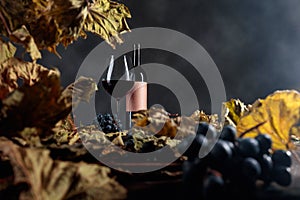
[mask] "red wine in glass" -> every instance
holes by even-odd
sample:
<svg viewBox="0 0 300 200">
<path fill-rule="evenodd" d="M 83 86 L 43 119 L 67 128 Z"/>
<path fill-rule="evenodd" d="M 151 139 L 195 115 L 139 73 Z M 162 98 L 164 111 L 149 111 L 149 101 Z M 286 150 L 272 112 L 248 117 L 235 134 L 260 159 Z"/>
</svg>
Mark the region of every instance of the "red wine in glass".
<svg viewBox="0 0 300 200">
<path fill-rule="evenodd" d="M 122 62 L 115 62 L 114 55 L 111 55 L 110 60 L 109 66 L 105 77 L 102 81 L 102 85 L 106 92 L 112 96 L 116 101 L 117 113 L 117 117 L 119 117 L 119 103 L 121 98 L 123 97 L 130 91 L 134 84 L 131 77 L 129 72 L 129 68 L 127 60 L 126 55 L 123 56 L 121 60 L 116 60 Z"/>
<path fill-rule="evenodd" d="M 134 84 L 134 81 L 126 80 L 102 80 L 102 85 L 105 90 L 112 96 L 117 99 L 119 99 L 125 96 L 132 88 Z"/>
</svg>

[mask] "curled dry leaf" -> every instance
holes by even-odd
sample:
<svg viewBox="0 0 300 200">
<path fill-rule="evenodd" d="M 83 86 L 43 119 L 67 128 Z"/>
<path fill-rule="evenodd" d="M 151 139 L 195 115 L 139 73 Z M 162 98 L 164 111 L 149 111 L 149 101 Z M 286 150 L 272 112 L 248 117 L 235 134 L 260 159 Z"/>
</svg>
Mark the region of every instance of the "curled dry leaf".
<svg viewBox="0 0 300 200">
<path fill-rule="evenodd" d="M 1 37 L 0 40 L 0 64 L 7 60 L 8 59 L 14 57 L 16 51 L 16 47 L 10 42 L 5 42 L 1 40 Z"/>
<path fill-rule="evenodd" d="M 81 76 L 79 78 L 75 80 L 75 82 L 66 87 L 63 92 L 63 95 L 66 96 L 70 97 L 70 101 L 72 101 L 72 105 L 75 109 L 80 102 L 85 102 L 89 103 L 91 96 L 94 95 L 97 90 L 97 85 L 95 81 L 92 78 Z"/>
<path fill-rule="evenodd" d="M 222 121 L 223 125 L 231 125 L 235 127 L 239 121 L 242 116 L 248 111 L 249 107 L 250 106 L 245 105 L 241 100 L 237 99 L 231 99 L 228 101 L 223 103 L 222 106 L 222 117 L 223 117 Z"/>
<path fill-rule="evenodd" d="M 220 129 L 221 125 L 218 120 L 218 115 L 214 114 L 210 115 L 205 114 L 204 111 L 197 110 L 189 116 L 183 116 L 173 115 L 164 110 L 164 109 L 153 107 L 146 111 L 137 112 L 133 116 L 133 120 L 135 127 L 141 127 L 145 130 L 155 134 L 157 136 L 165 136 L 173 138 L 179 138 L 177 139 L 183 138 L 189 135 L 195 134 L 198 122 L 206 122 L 212 125 L 217 129 Z"/>
<path fill-rule="evenodd" d="M 1 99 L 0 122 L 0 133 L 9 136 L 14 136 L 27 127 L 31 128 L 32 126 L 41 132 L 46 133 L 60 120 L 66 118 L 71 111 L 71 103 L 68 99 L 68 97 L 62 95 L 63 90 L 60 83 L 60 73 L 56 70 L 50 70 L 40 65 L 34 63 L 21 61 L 15 58 L 12 58 L 1 64 L 1 76 L 0 80 L 2 86 L 6 86 L 7 90 L 11 92 Z M 19 87 L 18 82 L 22 78 L 23 84 Z"/>
<path fill-rule="evenodd" d="M 294 127 L 299 126 L 300 116 L 300 93 L 295 90 L 281 90 L 273 93 L 268 96 L 264 99 L 258 99 L 252 106 L 246 114 L 241 117 L 237 124 L 237 129 L 239 136 L 250 137 L 254 137 L 260 133 L 264 133 L 269 134 L 272 138 L 273 144 L 272 149 L 289 149 L 295 147 L 291 141 L 291 134 L 292 130 L 295 130 Z M 300 133 L 295 133 L 299 136 Z"/>
<path fill-rule="evenodd" d="M 189 117 L 192 119 L 196 122 L 198 123 L 201 122 L 206 122 L 214 126 L 217 130 L 221 128 L 221 123 L 220 125 L 219 119 L 217 114 L 212 114 L 210 115 L 206 114 L 203 110 L 199 111 L 201 110 L 197 110 Z"/>
<path fill-rule="evenodd" d="M 34 61 L 41 58 L 41 54 L 35 42 L 33 37 L 30 34 L 26 27 L 26 26 L 23 25 L 22 27 L 16 30 L 9 35 L 11 40 L 12 41 L 18 43 L 23 44 L 26 50 L 30 55 L 33 61 Z"/>
<path fill-rule="evenodd" d="M 28 199 L 39 200 L 37 199 L 50 200 L 85 199 L 125 199 L 127 195 L 127 190 L 112 177 L 110 169 L 107 167 L 96 164 L 90 164 L 83 162 L 74 162 L 54 160 L 49 156 L 50 151 L 46 149 L 28 148 L 22 148 L 14 144 L 6 138 L 0 137 L 0 162 L 3 170 L 8 172 L 1 177 L 0 186 L 0 195 L 1 199 L 13 198 L 22 200 Z"/>
<path fill-rule="evenodd" d="M 10 93 L 19 87 L 19 81 L 22 81 L 21 85 L 25 87 L 29 87 L 33 85 L 41 80 L 47 82 L 48 77 L 55 76 L 55 77 L 59 77 L 59 72 L 56 70 L 50 70 L 46 68 L 41 65 L 35 63 L 22 61 L 22 60 L 15 58 L 12 57 L 1 63 L 0 64 L 0 84 L 1 90 L 0 94 L 0 99 L 4 99 Z"/>
<path fill-rule="evenodd" d="M 121 43 L 122 41 L 120 34 L 125 31 L 129 31 L 126 19 L 131 17 L 129 10 L 124 4 L 108 0 L 96 0 L 92 1 L 80 0 L 67 0 L 63 1 L 57 0 L 30 0 L 26 1 L 20 0 L 15 1 L 5 0 L 0 0 L 0 33 L 8 37 L 11 36 L 18 42 L 24 45 L 31 54 L 34 60 L 40 57 L 36 50 L 36 46 L 39 50 L 46 49 L 58 55 L 56 51 L 56 46 L 61 43 L 65 46 L 69 45 L 80 37 L 86 37 L 86 32 L 91 32 L 101 37 L 114 47 L 116 43 Z"/>
<path fill-rule="evenodd" d="M 110 44 L 114 47 L 116 43 L 122 43 L 123 41 L 121 37 L 120 38 L 120 33 L 130 30 L 126 21 L 126 18 L 131 18 L 131 15 L 127 7 L 122 4 L 108 0 L 96 0 L 88 7 L 86 15 L 87 16 L 84 25 L 84 29 L 85 31 L 94 33 L 100 36 Z"/>
<path fill-rule="evenodd" d="M 76 103 L 80 100 L 88 101 L 91 96 L 96 90 L 96 84 L 89 78 L 81 77 L 65 89 L 62 88 L 60 82 L 60 75 L 59 71 L 46 68 L 35 63 L 25 62 L 15 58 L 11 58 L 0 65 L 0 82 L 3 89 L 1 93 L 1 102 L 2 106 L 0 110 L 0 134 L 12 137 L 21 137 L 26 139 L 30 144 L 33 136 L 38 136 L 45 139 L 54 132 L 54 139 L 60 143 L 66 143 L 73 144 L 80 138 L 75 132 L 75 128 L 70 115 L 72 104 L 76 108 Z M 79 99 L 75 99 L 72 103 L 72 99 L 73 91 Z M 17 84 L 22 79 L 22 85 Z M 30 136 L 28 131 L 23 130 L 34 130 L 30 132 Z"/>
</svg>

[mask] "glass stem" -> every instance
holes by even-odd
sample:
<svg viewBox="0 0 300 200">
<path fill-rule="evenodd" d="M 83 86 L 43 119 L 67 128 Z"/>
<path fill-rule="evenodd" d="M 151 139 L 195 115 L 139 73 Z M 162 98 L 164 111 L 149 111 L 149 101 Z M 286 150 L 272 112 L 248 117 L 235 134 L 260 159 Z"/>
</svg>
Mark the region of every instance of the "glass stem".
<svg viewBox="0 0 300 200">
<path fill-rule="evenodd" d="M 117 117 L 119 117 L 119 103 L 120 99 L 118 97 L 116 100 L 116 107 Z"/>
</svg>

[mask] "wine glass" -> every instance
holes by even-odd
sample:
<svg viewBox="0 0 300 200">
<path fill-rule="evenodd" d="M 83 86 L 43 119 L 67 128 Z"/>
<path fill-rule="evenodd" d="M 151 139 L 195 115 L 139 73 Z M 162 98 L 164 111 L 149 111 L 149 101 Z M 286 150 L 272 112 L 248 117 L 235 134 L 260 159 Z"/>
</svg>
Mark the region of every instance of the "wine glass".
<svg viewBox="0 0 300 200">
<path fill-rule="evenodd" d="M 126 55 L 124 55 L 117 59 L 115 59 L 114 55 L 111 55 L 109 65 L 106 74 L 102 80 L 102 85 L 106 92 L 116 100 L 116 116 L 119 117 L 120 109 L 120 102 L 121 98 L 125 96 L 130 90 L 133 86 L 134 82 L 133 82 L 131 74 L 129 72 L 129 63 Z"/>
</svg>

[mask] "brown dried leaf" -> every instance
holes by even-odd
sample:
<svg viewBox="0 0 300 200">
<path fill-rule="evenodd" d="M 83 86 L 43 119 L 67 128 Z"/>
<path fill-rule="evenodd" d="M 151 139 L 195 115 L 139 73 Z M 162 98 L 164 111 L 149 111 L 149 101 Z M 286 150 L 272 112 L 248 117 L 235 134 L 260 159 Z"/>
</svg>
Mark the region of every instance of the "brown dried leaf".
<svg viewBox="0 0 300 200">
<path fill-rule="evenodd" d="M 42 199 L 48 200 L 83 199 L 125 199 L 127 195 L 126 189 L 111 177 L 111 172 L 109 168 L 95 164 L 90 164 L 82 162 L 75 163 L 75 162 L 52 160 L 49 155 L 50 151 L 45 149 L 27 148 L 23 148 L 19 147 L 3 137 L 0 140 L 0 163 L 5 163 L 9 162 L 9 165 L 5 165 L 6 169 L 12 173 L 1 179 L 0 185 L 2 198 L 6 198 L 14 196 L 18 199 L 31 199 L 35 200 Z M 9 186 L 10 190 L 6 191 Z"/>
<path fill-rule="evenodd" d="M 65 46 L 69 45 L 80 37 L 86 38 L 86 32 L 91 32 L 96 34 L 101 37 L 114 47 L 116 42 L 121 44 L 122 40 L 119 35 L 125 31 L 129 31 L 126 19 L 131 17 L 130 13 L 127 7 L 120 3 L 108 0 L 96 0 L 92 1 L 80 0 L 67 0 L 63 1 L 57 0 L 27 0 L 29 1 L 18 0 L 13 2 L 9 0 L 1 0 L 0 3 L 0 33 L 8 37 L 15 31 L 19 29 L 23 26 L 27 26 L 28 32 L 22 31 L 22 38 L 26 40 L 19 40 L 32 55 L 34 60 L 40 57 L 39 56 L 36 47 L 40 50 L 43 49 L 47 49 L 59 56 L 56 50 L 56 46 L 61 43 Z M 34 40 L 36 46 L 31 42 Z M 23 37 L 25 32 L 27 36 Z"/>
<path fill-rule="evenodd" d="M 19 87 L 18 82 L 21 78 L 22 80 L 22 85 L 25 86 L 31 86 L 38 82 L 38 81 L 47 79 L 49 77 L 55 75 L 55 76 L 59 76 L 59 72 L 56 70 L 50 70 L 38 64 L 30 62 L 26 62 L 16 58 L 11 58 L 0 64 L 0 86 L 1 90 L 0 95 L 0 99 L 4 99 L 11 92 Z"/>
<path fill-rule="evenodd" d="M 33 61 L 37 61 L 36 60 L 41 58 L 41 54 L 35 42 L 33 37 L 30 34 L 25 25 L 22 26 L 22 27 L 16 30 L 10 34 L 10 37 L 11 41 L 22 44 L 30 55 Z"/>
<path fill-rule="evenodd" d="M 189 117 L 192 119 L 196 122 L 198 123 L 200 122 L 204 122 L 208 123 L 212 125 L 217 129 L 220 129 L 221 127 L 221 125 L 218 119 L 218 115 L 216 114 L 209 115 L 207 114 L 202 110 L 200 111 L 201 110 L 197 110 Z"/>
<path fill-rule="evenodd" d="M 0 23 L 1 24 L 0 29 L 0 33 L 6 36 L 10 36 L 8 35 L 13 31 L 20 27 L 25 23 L 26 17 L 26 10 L 27 6 L 31 3 L 29 1 L 19 0 L 12 1 L 10 0 L 1 0 L 0 3 L 0 14 L 1 18 Z M 4 22 L 5 24 L 2 23 Z"/>
<path fill-rule="evenodd" d="M 16 50 L 16 48 L 12 43 L 8 42 L 7 43 L 1 40 L 1 37 L 0 39 L 0 64 L 7 60 L 8 59 L 14 57 Z"/>
<path fill-rule="evenodd" d="M 91 78 L 87 77 L 81 76 L 79 78 L 75 80 L 75 82 L 66 87 L 63 92 L 64 96 L 68 96 L 72 99 L 70 99 L 73 103 L 73 110 L 77 106 L 79 102 L 85 102 L 89 103 L 91 96 L 95 94 L 96 91 L 98 90 L 96 82 Z"/>
<path fill-rule="evenodd" d="M 122 43 L 123 41 L 119 34 L 130 30 L 126 21 L 126 18 L 131 18 L 131 14 L 126 6 L 122 4 L 108 0 L 95 0 L 82 15 L 86 17 L 83 30 L 85 31 L 94 33 L 100 36 L 114 48 L 116 43 Z"/>
<path fill-rule="evenodd" d="M 268 96 L 264 99 L 258 99 L 252 106 L 248 113 L 241 117 L 237 124 L 237 130 L 239 136 L 250 137 L 254 137 L 260 133 L 264 133 L 269 134 L 272 138 L 273 144 L 272 149 L 289 149 L 294 147 L 290 135 L 292 131 L 293 127 L 297 126 L 300 121 L 300 92 L 293 90 L 281 90 L 273 93 Z M 258 126 L 257 128 L 252 128 Z"/>
<path fill-rule="evenodd" d="M 14 58 L 9 60 L 1 65 L 1 86 L 9 92 L 9 95 L 5 94 L 1 100 L 0 121 L 0 133 L 10 136 L 15 136 L 26 127 L 33 127 L 37 129 L 40 134 L 42 133 L 46 135 L 55 125 L 59 121 L 66 118 L 71 111 L 71 104 L 70 97 L 62 94 L 63 89 L 60 84 L 60 73 L 56 70 L 50 70 L 38 64 L 24 62 Z M 24 82 L 22 86 L 18 88 L 18 83 L 17 85 L 18 78 L 22 78 Z M 11 92 L 14 88 L 15 90 Z"/>
<path fill-rule="evenodd" d="M 175 115 L 175 117 L 163 109 L 159 107 L 150 107 L 152 108 L 146 111 L 141 111 L 134 113 L 133 117 L 134 127 L 143 129 L 144 131 L 149 132 L 153 135 L 153 134 L 158 137 L 163 136 L 174 138 L 182 138 L 188 135 L 195 134 L 196 129 L 196 125 L 199 119 L 196 115 L 200 113 L 196 112 L 191 116 L 179 116 Z M 217 118 L 215 116 L 211 116 L 205 115 L 212 124 L 216 122 Z"/>
</svg>

